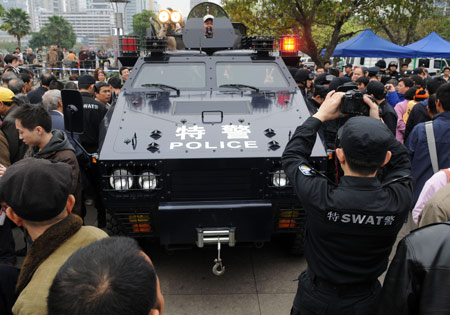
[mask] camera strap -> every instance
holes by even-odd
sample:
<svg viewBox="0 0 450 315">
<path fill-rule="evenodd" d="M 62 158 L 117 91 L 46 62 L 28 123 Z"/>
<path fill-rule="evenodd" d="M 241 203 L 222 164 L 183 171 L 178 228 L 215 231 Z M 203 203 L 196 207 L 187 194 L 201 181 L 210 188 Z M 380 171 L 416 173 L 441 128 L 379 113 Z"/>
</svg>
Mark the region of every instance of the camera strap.
<svg viewBox="0 0 450 315">
<path fill-rule="evenodd" d="M 429 122 L 425 122 L 425 128 L 430 158 L 433 170 L 433 174 L 439 171 L 438 161 L 437 154 L 435 139 L 433 127 L 433 122 L 431 121 L 427 121 Z"/>
</svg>

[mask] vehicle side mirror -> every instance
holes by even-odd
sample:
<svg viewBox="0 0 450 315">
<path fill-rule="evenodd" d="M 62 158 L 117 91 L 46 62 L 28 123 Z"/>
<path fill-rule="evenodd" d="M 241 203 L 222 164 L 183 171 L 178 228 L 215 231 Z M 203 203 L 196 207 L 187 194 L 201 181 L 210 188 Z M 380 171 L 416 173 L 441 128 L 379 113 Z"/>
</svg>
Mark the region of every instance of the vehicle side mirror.
<svg viewBox="0 0 450 315">
<path fill-rule="evenodd" d="M 61 94 L 63 106 L 64 119 L 65 129 L 70 132 L 81 134 L 84 132 L 83 117 L 83 104 L 82 97 L 79 91 L 75 90 L 62 90 Z"/>
</svg>

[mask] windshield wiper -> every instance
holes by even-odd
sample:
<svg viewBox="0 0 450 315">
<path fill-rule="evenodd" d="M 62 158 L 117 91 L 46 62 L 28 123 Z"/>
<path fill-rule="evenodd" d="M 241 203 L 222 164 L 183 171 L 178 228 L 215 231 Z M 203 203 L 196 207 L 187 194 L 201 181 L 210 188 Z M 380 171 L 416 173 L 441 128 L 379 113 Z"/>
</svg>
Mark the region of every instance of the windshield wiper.
<svg viewBox="0 0 450 315">
<path fill-rule="evenodd" d="M 259 92 L 259 89 L 255 87 L 249 85 L 239 84 L 222 84 L 224 85 L 220 85 L 219 88 L 225 88 L 229 87 L 233 88 L 242 89 L 246 88 L 256 90 L 254 91 Z"/>
<path fill-rule="evenodd" d="M 178 96 L 180 95 L 180 90 L 178 88 L 171 86 L 163 84 L 142 84 L 141 87 L 154 87 L 159 88 L 163 90 L 166 89 L 171 89 L 175 91 L 176 91 Z"/>
</svg>

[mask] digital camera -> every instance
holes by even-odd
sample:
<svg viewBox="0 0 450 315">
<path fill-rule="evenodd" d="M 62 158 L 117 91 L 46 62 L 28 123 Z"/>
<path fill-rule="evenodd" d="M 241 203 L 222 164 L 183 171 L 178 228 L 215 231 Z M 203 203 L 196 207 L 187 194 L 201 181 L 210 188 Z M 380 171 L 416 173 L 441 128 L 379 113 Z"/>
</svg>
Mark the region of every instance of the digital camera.
<svg viewBox="0 0 450 315">
<path fill-rule="evenodd" d="M 340 106 L 340 110 L 342 114 L 354 115 L 369 116 L 370 110 L 369 106 L 364 102 L 363 97 L 364 94 L 360 91 L 356 89 L 348 91 L 343 95 Z"/>
</svg>

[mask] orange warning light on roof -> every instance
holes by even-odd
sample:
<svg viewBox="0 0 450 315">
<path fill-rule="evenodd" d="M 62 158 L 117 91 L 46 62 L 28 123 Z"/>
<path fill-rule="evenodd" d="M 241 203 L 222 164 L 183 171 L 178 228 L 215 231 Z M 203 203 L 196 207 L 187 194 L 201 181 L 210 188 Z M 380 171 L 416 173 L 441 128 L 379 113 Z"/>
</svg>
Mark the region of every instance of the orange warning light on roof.
<svg viewBox="0 0 450 315">
<path fill-rule="evenodd" d="M 297 52 L 298 50 L 298 37 L 290 36 L 286 36 L 281 38 L 280 49 L 280 51 L 285 52 Z"/>
</svg>

